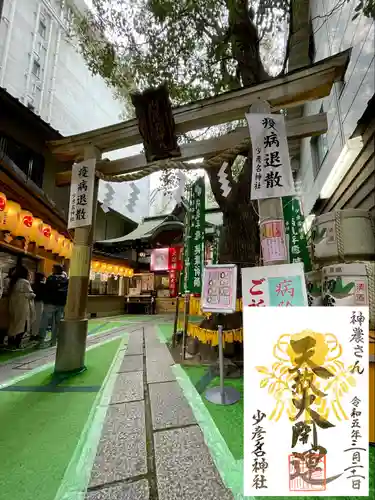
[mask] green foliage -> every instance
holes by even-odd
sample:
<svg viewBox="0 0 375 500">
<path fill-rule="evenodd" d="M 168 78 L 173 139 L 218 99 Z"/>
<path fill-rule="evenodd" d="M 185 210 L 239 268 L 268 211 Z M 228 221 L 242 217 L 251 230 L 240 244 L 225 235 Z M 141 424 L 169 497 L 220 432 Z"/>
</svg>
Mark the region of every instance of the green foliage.
<svg viewBox="0 0 375 500">
<path fill-rule="evenodd" d="M 101 75 L 125 100 L 131 90 L 142 91 L 149 87 L 153 87 L 163 83 L 167 83 L 173 105 L 186 103 L 242 86 L 237 69 L 238 64 L 233 55 L 231 35 L 229 28 L 229 16 L 244 6 L 248 9 L 247 0 L 115 0 L 93 0 L 94 9 L 83 16 L 77 14 L 74 26 L 74 32 L 79 46 L 91 72 Z M 289 0 L 257 0 L 258 9 L 256 13 L 249 9 L 249 17 L 255 17 L 254 21 L 260 29 L 260 36 L 266 46 L 270 44 L 276 33 L 286 27 L 282 23 L 287 17 Z"/>
<path fill-rule="evenodd" d="M 375 19 L 375 0 L 362 0 L 358 2 L 358 3 L 354 10 L 355 10 L 355 13 L 352 19 L 354 20 L 363 12 L 364 15 L 369 18 Z"/>
</svg>

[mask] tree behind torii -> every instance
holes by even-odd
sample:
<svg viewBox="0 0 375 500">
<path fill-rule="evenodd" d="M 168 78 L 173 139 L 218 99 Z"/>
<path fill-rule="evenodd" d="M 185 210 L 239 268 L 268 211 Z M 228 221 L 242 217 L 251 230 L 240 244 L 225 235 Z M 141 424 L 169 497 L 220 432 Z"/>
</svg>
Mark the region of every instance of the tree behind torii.
<svg viewBox="0 0 375 500">
<path fill-rule="evenodd" d="M 268 65 L 285 69 L 286 53 L 285 35 L 290 12 L 289 0 L 260 0 L 252 2 L 257 9 L 250 8 L 248 0 L 124 0 L 93 0 L 94 10 L 76 22 L 79 45 L 91 71 L 102 76 L 125 100 L 131 91 L 142 91 L 166 82 L 173 105 L 182 104 L 245 86 L 255 85 L 272 78 L 264 67 L 262 55 L 268 51 Z M 247 159 L 238 175 L 234 176 L 230 167 L 227 171 L 232 188 L 229 197 L 223 198 L 218 179 L 218 168 L 207 169 L 213 194 L 223 214 L 223 228 L 218 261 L 235 263 L 242 267 L 257 265 L 259 256 L 258 216 L 250 200 L 251 162 Z M 227 327 L 236 328 L 241 326 L 241 315 L 233 315 Z"/>
</svg>

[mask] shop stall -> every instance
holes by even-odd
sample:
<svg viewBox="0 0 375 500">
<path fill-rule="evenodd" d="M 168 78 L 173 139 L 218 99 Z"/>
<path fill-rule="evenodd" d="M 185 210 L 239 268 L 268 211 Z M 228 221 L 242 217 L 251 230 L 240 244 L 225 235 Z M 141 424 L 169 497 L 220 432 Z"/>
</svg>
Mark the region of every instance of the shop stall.
<svg viewBox="0 0 375 500">
<path fill-rule="evenodd" d="M 99 256 L 94 253 L 91 264 L 87 312 L 89 318 L 111 316 L 124 314 L 126 307 L 126 299 L 129 289 L 129 283 L 134 273 L 126 260 L 113 257 L 107 257 Z"/>
<path fill-rule="evenodd" d="M 68 234 L 64 229 L 64 223 L 51 208 L 53 216 L 44 221 L 40 216 L 42 211 L 31 195 L 22 205 L 9 197 L 8 193 L 0 192 L 0 282 L 1 286 L 0 301 L 0 335 L 4 336 L 9 324 L 8 309 L 8 276 L 11 269 L 21 264 L 30 271 L 30 281 L 33 282 L 35 273 L 42 272 L 47 276 L 52 273 L 54 264 L 62 264 L 67 272 L 69 268 L 69 262 L 73 245 Z M 58 225 L 52 225 L 57 220 Z"/>
<path fill-rule="evenodd" d="M 176 309 L 176 302 L 178 294 L 182 263 L 184 225 L 186 213 L 186 208 L 184 204 L 179 204 L 169 215 L 145 218 L 143 222 L 132 232 L 120 238 L 109 240 L 100 241 L 95 244 L 95 249 L 117 255 L 133 255 L 135 271 L 130 283 L 129 290 L 126 296 L 126 311 L 130 313 L 141 312 L 161 314 L 174 313 Z M 208 262 L 212 260 L 212 242 L 214 238 L 216 225 L 221 223 L 222 215 L 217 209 L 207 211 L 205 232 L 206 236 L 205 259 Z"/>
</svg>

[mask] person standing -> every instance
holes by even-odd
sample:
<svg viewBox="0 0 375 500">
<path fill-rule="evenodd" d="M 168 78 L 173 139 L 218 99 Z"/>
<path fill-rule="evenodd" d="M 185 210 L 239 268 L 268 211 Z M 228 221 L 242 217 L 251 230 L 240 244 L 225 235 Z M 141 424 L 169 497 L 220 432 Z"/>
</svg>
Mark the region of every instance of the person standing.
<svg viewBox="0 0 375 500">
<path fill-rule="evenodd" d="M 29 279 L 29 270 L 23 266 L 18 266 L 11 275 L 9 286 L 9 310 L 10 322 L 8 332 L 8 346 L 16 350 L 20 349 L 22 340 L 25 333 L 30 330 L 35 317 L 34 299 L 35 295 L 31 287 Z"/>
<path fill-rule="evenodd" d="M 32 325 L 31 334 L 30 340 L 39 340 L 39 332 L 41 324 L 42 314 L 43 316 L 44 300 L 45 277 L 43 273 L 37 272 L 35 276 L 34 282 L 32 286 L 33 291 L 35 294 L 34 302 L 35 306 L 35 319 Z"/>
<path fill-rule="evenodd" d="M 52 323 L 52 331 L 51 346 L 56 345 L 59 326 L 62 318 L 64 314 L 64 310 L 67 300 L 68 286 L 69 280 L 61 265 L 56 264 L 53 268 L 53 274 L 47 278 L 44 289 L 44 308 L 39 333 L 40 343 L 40 347 L 44 347 L 47 330 L 49 324 Z"/>
</svg>

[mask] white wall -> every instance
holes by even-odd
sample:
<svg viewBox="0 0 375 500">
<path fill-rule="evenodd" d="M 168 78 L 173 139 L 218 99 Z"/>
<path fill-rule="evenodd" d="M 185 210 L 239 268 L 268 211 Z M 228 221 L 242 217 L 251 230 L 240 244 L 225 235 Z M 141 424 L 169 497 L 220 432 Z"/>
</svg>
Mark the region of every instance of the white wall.
<svg viewBox="0 0 375 500">
<path fill-rule="evenodd" d="M 374 22 L 362 15 L 353 21 L 354 9 L 357 4 L 357 0 L 352 0 L 333 12 L 330 16 L 326 16 L 340 3 L 336 0 L 311 0 L 311 16 L 315 35 L 316 61 L 320 60 L 352 47 L 351 59 L 345 75 L 345 85 L 336 84 L 329 97 L 306 105 L 306 114 L 313 114 L 319 112 L 321 105 L 328 116 L 328 130 L 326 137 L 329 150 L 316 176 L 314 174 L 314 158 L 309 138 L 302 141 L 300 170 L 298 179 L 302 182 L 304 209 L 306 214 L 310 213 L 332 168 L 339 156 L 345 143 L 351 135 L 356 127 L 357 122 L 365 111 L 368 102 L 374 93 L 375 84 L 374 59 Z"/>
<path fill-rule="evenodd" d="M 61 0 L 5 0 L 2 21 L 0 25 L 0 85 L 26 105 L 29 103 L 35 105 L 35 112 L 64 136 L 71 135 L 113 124 L 121 121 L 122 104 L 114 98 L 112 91 L 100 76 L 93 76 L 88 69 L 83 58 L 76 50 L 74 43 L 67 38 L 65 28 L 67 11 L 63 12 Z M 141 202 L 137 204 L 133 213 L 129 212 L 125 208 L 130 187 L 125 184 L 114 184 L 115 194 L 114 209 L 137 221 L 148 214 L 149 178 L 136 182 L 142 193 Z M 29 70 L 35 56 L 42 66 L 40 77 L 36 78 Z M 45 14 L 46 33 L 43 38 L 38 33 L 40 14 Z M 98 199 L 102 201 L 105 188 L 101 184 Z M 82 7 L 82 1 L 74 0 L 77 6 Z M 33 48 L 37 54 L 33 54 Z"/>
</svg>

